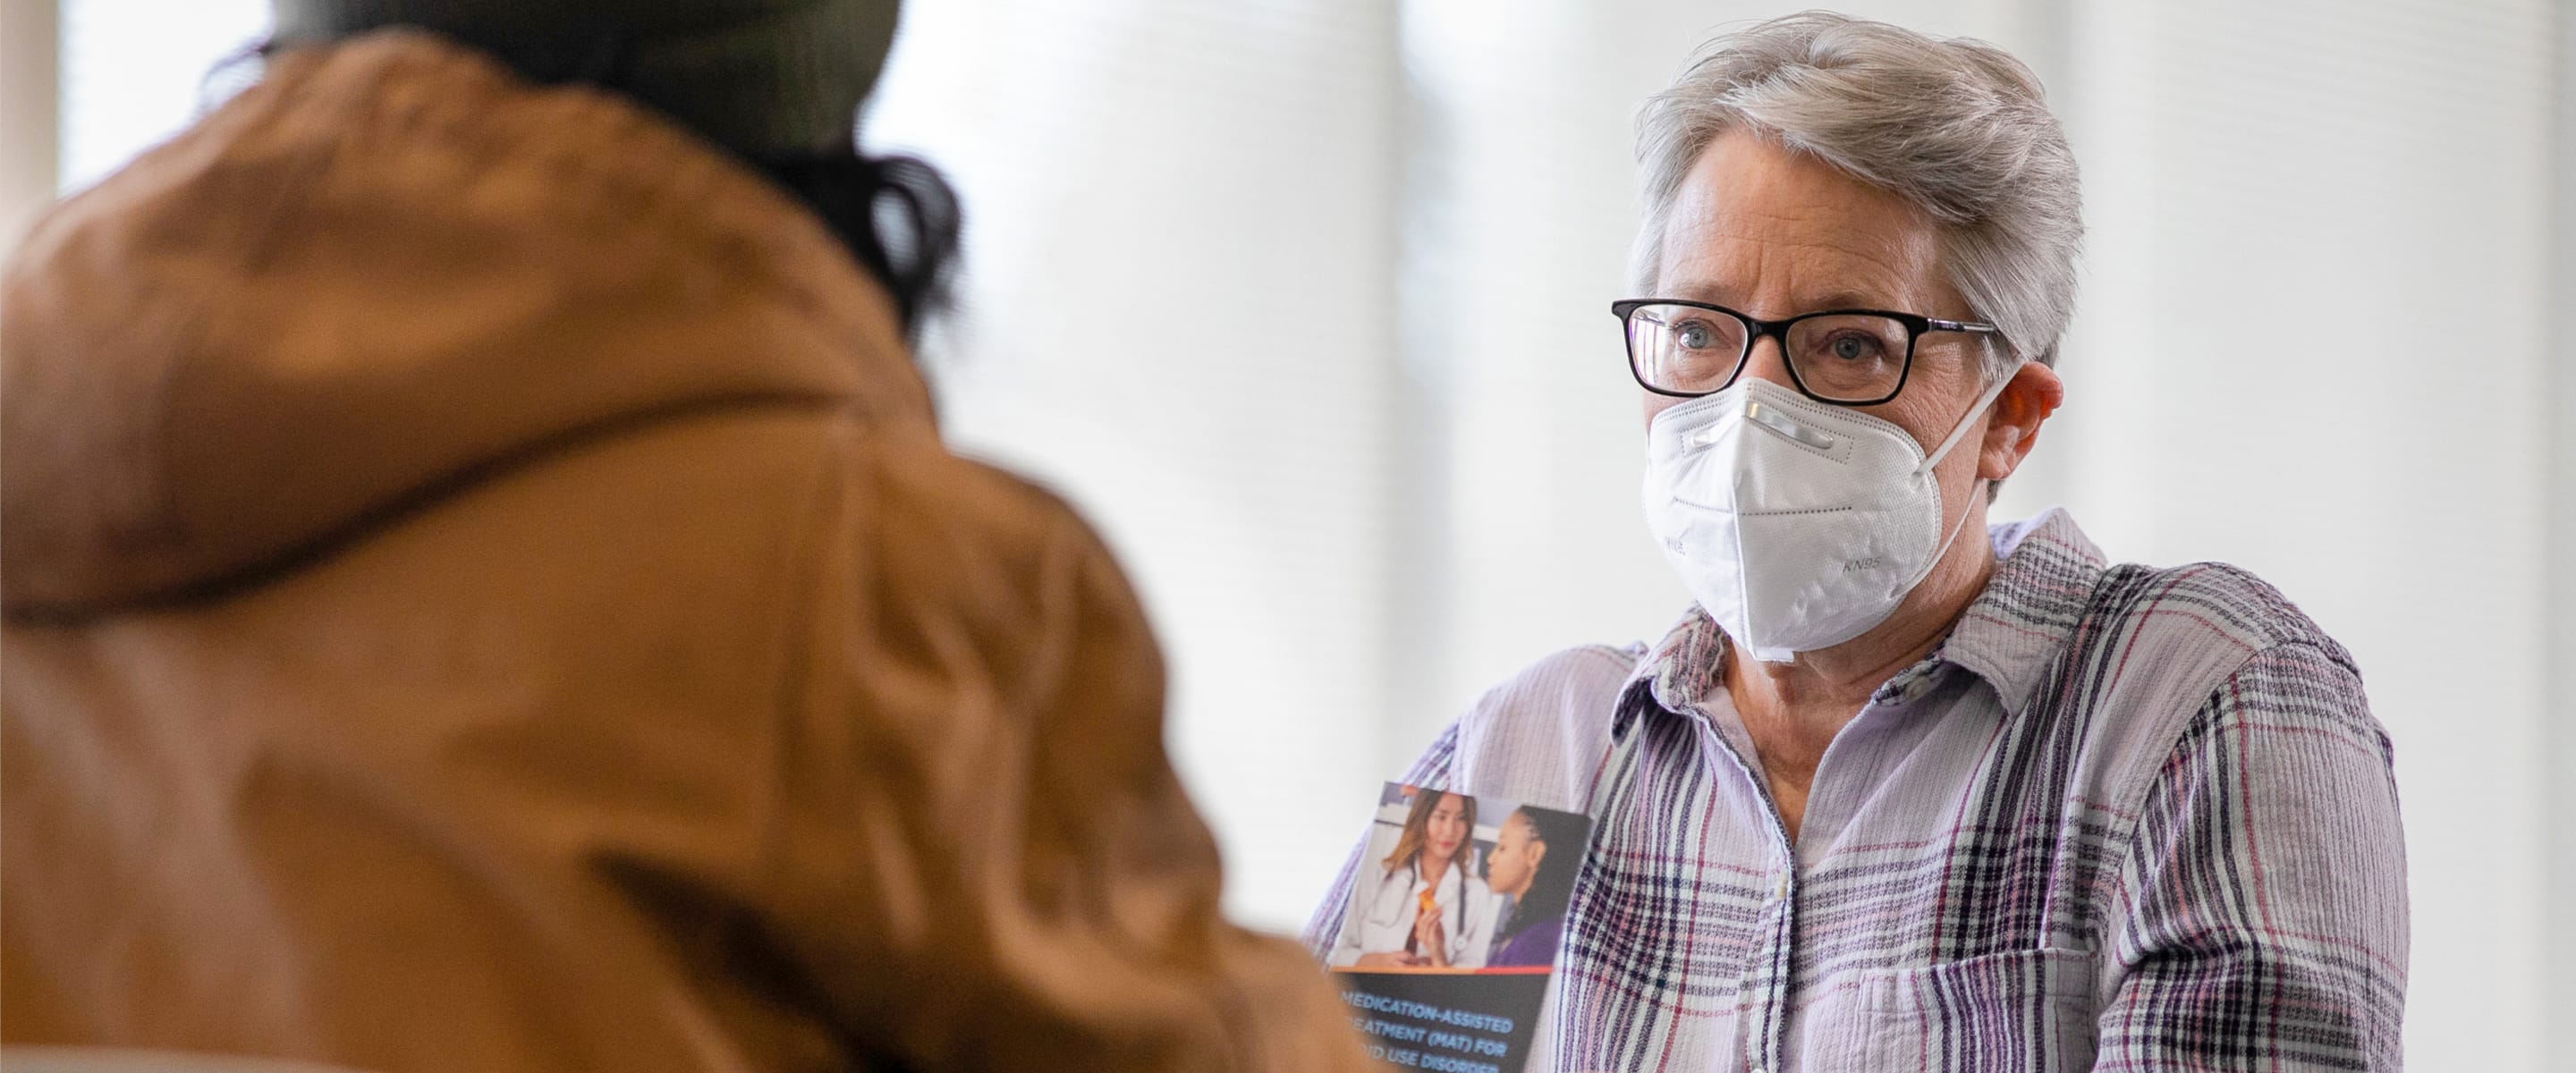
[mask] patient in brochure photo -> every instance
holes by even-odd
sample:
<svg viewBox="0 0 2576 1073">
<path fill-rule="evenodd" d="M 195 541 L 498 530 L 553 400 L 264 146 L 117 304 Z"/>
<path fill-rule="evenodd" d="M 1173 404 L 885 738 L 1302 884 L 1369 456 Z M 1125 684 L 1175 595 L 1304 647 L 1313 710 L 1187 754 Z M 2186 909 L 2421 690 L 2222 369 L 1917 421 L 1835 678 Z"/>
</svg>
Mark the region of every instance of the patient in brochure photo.
<svg viewBox="0 0 2576 1073">
<path fill-rule="evenodd" d="M 1574 887 L 1589 827 L 1582 818 L 1527 805 L 1513 810 L 1500 825 L 1494 846 L 1487 855 L 1487 883 L 1500 900 L 1492 950 L 1484 963 L 1490 968 L 1551 966 L 1562 935 L 1564 915 Z"/>
</svg>

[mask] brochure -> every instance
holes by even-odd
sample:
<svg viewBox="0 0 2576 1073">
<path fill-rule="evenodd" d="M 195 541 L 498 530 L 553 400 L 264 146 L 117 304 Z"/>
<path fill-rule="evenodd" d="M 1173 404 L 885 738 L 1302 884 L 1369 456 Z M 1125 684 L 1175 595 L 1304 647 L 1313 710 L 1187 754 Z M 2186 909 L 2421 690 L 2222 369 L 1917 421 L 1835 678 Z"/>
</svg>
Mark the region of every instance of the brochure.
<svg viewBox="0 0 2576 1073">
<path fill-rule="evenodd" d="M 1348 897 L 1343 926 L 1325 959 L 1374 1055 L 1397 1068 L 1473 1073 L 1516 1073 L 1526 1064 L 1563 935 L 1563 919 L 1591 832 L 1588 817 L 1491 797 L 1478 797 L 1389 783 L 1380 795 L 1376 818 Z"/>
</svg>

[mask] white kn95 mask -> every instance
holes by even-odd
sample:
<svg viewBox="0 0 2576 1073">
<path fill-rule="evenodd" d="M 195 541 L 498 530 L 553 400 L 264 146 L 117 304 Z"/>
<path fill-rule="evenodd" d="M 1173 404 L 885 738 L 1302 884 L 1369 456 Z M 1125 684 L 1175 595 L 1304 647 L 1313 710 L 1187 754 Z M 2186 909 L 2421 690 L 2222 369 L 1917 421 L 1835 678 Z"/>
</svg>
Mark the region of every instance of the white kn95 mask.
<svg viewBox="0 0 2576 1073">
<path fill-rule="evenodd" d="M 1928 457 L 1910 434 L 1885 419 L 1808 399 L 1792 388 L 1747 375 L 1725 390 L 1670 406 L 1650 420 L 1643 498 L 1650 529 L 1689 592 L 1733 641 L 1759 660 L 1775 662 L 1854 639 L 1885 620 L 1940 559 L 1961 527 L 1942 533 L 1943 498 L 1932 471 L 2009 382 L 2008 376 L 1989 388 Z"/>
</svg>

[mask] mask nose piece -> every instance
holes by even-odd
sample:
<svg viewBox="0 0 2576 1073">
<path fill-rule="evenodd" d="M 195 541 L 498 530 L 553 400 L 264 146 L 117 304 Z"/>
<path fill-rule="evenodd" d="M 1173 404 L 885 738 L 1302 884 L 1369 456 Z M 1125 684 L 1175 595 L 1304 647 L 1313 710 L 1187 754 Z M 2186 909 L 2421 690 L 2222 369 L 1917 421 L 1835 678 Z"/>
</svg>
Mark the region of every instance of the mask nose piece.
<svg viewBox="0 0 2576 1073">
<path fill-rule="evenodd" d="M 1746 420 L 1794 442 L 1819 450 L 1829 450 L 1836 444 L 1836 437 L 1797 421 L 1775 407 L 1767 407 L 1758 401 L 1748 402 L 1745 414 Z"/>
</svg>

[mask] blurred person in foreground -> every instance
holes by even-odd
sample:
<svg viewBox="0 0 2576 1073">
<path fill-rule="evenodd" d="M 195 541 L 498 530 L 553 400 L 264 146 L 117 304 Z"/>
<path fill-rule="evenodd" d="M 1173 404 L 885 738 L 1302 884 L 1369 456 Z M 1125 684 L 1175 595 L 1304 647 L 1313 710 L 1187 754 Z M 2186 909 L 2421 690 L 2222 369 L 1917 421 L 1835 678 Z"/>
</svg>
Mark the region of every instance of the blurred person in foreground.
<svg viewBox="0 0 2576 1073">
<path fill-rule="evenodd" d="M 1696 605 L 1653 645 L 1578 648 L 1544 659 L 1480 699 L 1402 781 L 1593 814 L 1597 827 L 1572 899 L 1537 1069 L 1578 1070 L 2304 1070 L 2398 1068 L 2408 936 L 2403 847 L 2389 748 L 2350 655 L 2274 589 L 2235 567 L 2112 565 L 2063 511 L 1990 526 L 1989 493 L 2026 459 L 2064 392 L 2053 368 L 2073 305 L 2080 226 L 2076 163 L 2031 71 L 1993 46 L 1812 12 L 1722 36 L 1641 114 L 1645 198 L 1631 298 L 1613 304 L 1644 405 L 1646 520 Z M 1339 927 L 1329 903 L 1308 937 L 1320 947 Z"/>
<path fill-rule="evenodd" d="M 894 30 L 890 0 L 673 0 L 633 4 L 280 0 L 264 81 L 40 222 L 7 269 L 0 348 L 6 681 L 0 689 L 0 1032 L 9 1042 L 110 1044 L 313 1059 L 378 1070 L 1346 1070 L 1365 1062 L 1328 985 L 1292 944 L 1252 937 L 1219 917 L 1217 852 L 1162 752 L 1162 667 L 1130 590 L 1094 535 L 1048 494 L 944 450 L 904 336 L 933 294 L 956 233 L 930 172 L 856 156 L 851 129 Z"/>
</svg>

